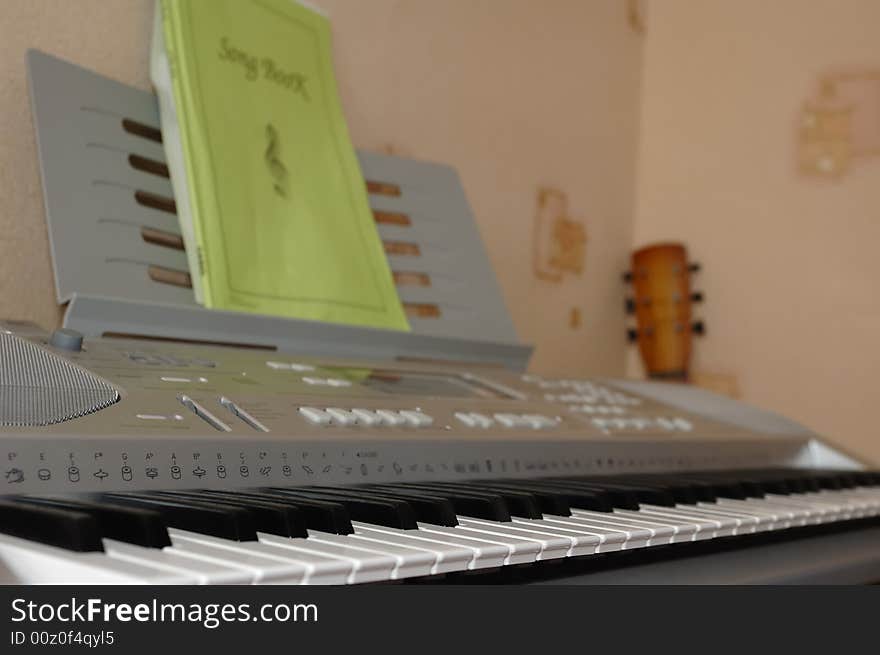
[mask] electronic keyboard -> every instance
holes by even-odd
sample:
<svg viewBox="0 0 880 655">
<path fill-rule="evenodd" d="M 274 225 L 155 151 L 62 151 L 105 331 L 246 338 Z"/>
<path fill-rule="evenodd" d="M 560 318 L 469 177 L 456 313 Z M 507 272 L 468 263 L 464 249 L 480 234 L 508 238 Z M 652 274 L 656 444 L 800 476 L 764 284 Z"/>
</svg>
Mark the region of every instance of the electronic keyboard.
<svg viewBox="0 0 880 655">
<path fill-rule="evenodd" d="M 295 357 L 274 350 L 139 339 L 89 338 L 66 328 L 49 334 L 28 324 L 0 322 L 0 582 L 83 584 L 344 584 L 393 581 L 507 582 L 880 581 L 880 477 L 801 426 L 776 415 L 684 385 L 591 379 L 555 379 L 476 364 L 400 360 L 374 361 Z M 756 573 L 770 561 L 774 571 Z"/>
</svg>

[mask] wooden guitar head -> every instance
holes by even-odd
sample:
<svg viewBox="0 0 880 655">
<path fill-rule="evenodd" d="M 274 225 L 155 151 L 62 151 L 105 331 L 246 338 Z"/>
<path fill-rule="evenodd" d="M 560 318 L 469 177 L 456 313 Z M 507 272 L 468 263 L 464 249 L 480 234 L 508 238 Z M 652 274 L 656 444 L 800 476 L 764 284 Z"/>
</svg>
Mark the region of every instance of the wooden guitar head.
<svg viewBox="0 0 880 655">
<path fill-rule="evenodd" d="M 702 332 L 702 324 L 692 325 L 691 304 L 694 297 L 699 298 L 699 294 L 692 295 L 690 283 L 690 272 L 696 268 L 688 265 L 686 246 L 679 243 L 662 243 L 648 246 L 635 251 L 631 259 L 631 271 L 628 277 L 633 285 L 633 299 L 627 304 L 635 315 L 638 327 L 635 334 L 647 375 L 655 378 L 687 380 L 691 350 L 691 333 L 697 331 Z"/>
</svg>

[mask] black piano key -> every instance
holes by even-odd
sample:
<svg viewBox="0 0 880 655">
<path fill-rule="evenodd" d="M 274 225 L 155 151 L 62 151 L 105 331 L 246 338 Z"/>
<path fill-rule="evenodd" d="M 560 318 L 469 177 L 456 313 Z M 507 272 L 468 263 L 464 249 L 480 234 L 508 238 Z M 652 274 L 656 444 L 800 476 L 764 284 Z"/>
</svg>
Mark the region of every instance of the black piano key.
<svg viewBox="0 0 880 655">
<path fill-rule="evenodd" d="M 349 513 L 345 506 L 339 503 L 301 498 L 293 498 L 282 491 L 268 490 L 245 489 L 240 491 L 234 491 L 235 495 L 245 499 L 265 500 L 271 502 L 278 502 L 293 508 L 302 513 L 307 529 L 342 535 L 352 534 L 354 532 Z"/>
<path fill-rule="evenodd" d="M 761 497 L 764 495 L 756 488 L 754 489 L 751 496 L 748 490 L 742 485 L 734 481 L 717 478 L 709 478 L 703 477 L 698 473 L 688 473 L 685 479 L 694 483 L 704 485 L 710 490 L 712 495 L 716 498 L 726 498 L 731 499 L 744 500 L 750 497 Z"/>
<path fill-rule="evenodd" d="M 10 500 L 0 500 L 0 533 L 76 552 L 103 552 L 100 528 L 96 518 L 88 513 L 56 507 L 52 507 Z"/>
<path fill-rule="evenodd" d="M 319 491 L 314 488 L 303 487 L 292 489 L 282 489 L 272 488 L 276 491 L 282 491 L 292 497 L 337 502 L 345 506 L 352 518 L 368 523 L 406 530 L 418 528 L 414 510 L 406 502 L 398 500 L 368 498 L 358 494 L 356 490 L 340 491 Z"/>
<path fill-rule="evenodd" d="M 687 483 L 680 480 L 661 480 L 646 477 L 632 478 L 624 476 L 614 476 L 614 481 L 619 483 L 628 484 L 649 489 L 655 489 L 670 495 L 676 504 L 696 504 L 698 500 L 697 494 L 692 486 Z"/>
<path fill-rule="evenodd" d="M 609 512 L 616 509 L 639 510 L 639 504 L 635 495 L 625 490 L 602 488 L 584 483 L 571 480 L 553 479 L 536 479 L 532 483 L 566 492 L 572 494 L 567 498 L 572 508 Z"/>
<path fill-rule="evenodd" d="M 101 498 L 115 504 L 121 504 L 145 508 L 159 512 L 168 526 L 189 531 L 236 541 L 257 541 L 256 530 L 252 516 L 249 512 L 239 507 L 218 503 L 209 503 L 180 498 L 171 498 L 160 493 L 138 493 L 102 493 Z"/>
<path fill-rule="evenodd" d="M 503 490 L 525 491 L 535 497 L 542 513 L 557 516 L 571 516 L 570 505 L 565 492 L 529 484 L 528 480 L 517 481 L 501 480 L 480 480 L 467 483 L 488 491 Z"/>
<path fill-rule="evenodd" d="M 458 525 L 455 510 L 451 502 L 444 498 L 424 492 L 420 493 L 413 491 L 408 492 L 386 489 L 375 489 L 369 486 L 357 486 L 357 492 L 372 497 L 400 500 L 408 503 L 414 511 L 418 522 L 449 527 L 454 527 Z M 324 489 L 339 490 L 339 487 L 314 487 L 318 489 Z"/>
<path fill-rule="evenodd" d="M 442 482 L 438 483 L 433 483 L 443 487 L 467 492 L 486 493 L 494 494 L 502 497 L 506 504 L 511 515 L 522 518 L 537 519 L 542 519 L 543 517 L 538 501 L 533 494 L 521 489 L 516 490 L 501 488 L 489 490 L 467 482 Z"/>
<path fill-rule="evenodd" d="M 613 482 L 609 479 L 604 479 L 590 478 L 587 483 L 601 488 L 616 489 L 627 491 L 634 495 L 639 503 L 673 507 L 676 503 L 674 497 L 669 493 L 661 489 L 642 486 L 635 484 L 629 484 Z"/>
<path fill-rule="evenodd" d="M 698 476 L 710 483 L 718 485 L 732 485 L 726 489 L 716 486 L 716 492 L 724 491 L 718 495 L 724 497 L 740 499 L 747 498 L 762 498 L 766 494 L 761 485 L 757 482 L 746 478 L 741 474 L 724 471 L 711 471 L 688 475 Z"/>
<path fill-rule="evenodd" d="M 172 498 L 179 498 L 190 499 L 210 504 L 216 502 L 241 508 L 251 513 L 255 528 L 259 532 L 287 537 L 304 537 L 308 534 L 301 516 L 297 510 L 278 503 L 252 499 L 246 499 L 239 497 L 234 494 L 215 491 L 170 491 L 161 493 Z"/>
<path fill-rule="evenodd" d="M 20 497 L 17 501 L 64 509 L 89 514 L 98 522 L 100 532 L 103 537 L 151 548 L 161 548 L 172 545 L 164 520 L 159 512 L 111 503 L 101 503 L 85 500 L 54 497 Z"/>
<path fill-rule="evenodd" d="M 430 483 L 395 483 L 374 485 L 377 488 L 388 488 L 406 490 L 418 490 L 435 494 L 447 499 L 452 503 L 458 515 L 467 516 L 502 522 L 511 522 L 511 516 L 508 508 L 502 497 L 496 494 L 486 493 L 457 491 L 453 489 L 435 486 Z"/>
</svg>

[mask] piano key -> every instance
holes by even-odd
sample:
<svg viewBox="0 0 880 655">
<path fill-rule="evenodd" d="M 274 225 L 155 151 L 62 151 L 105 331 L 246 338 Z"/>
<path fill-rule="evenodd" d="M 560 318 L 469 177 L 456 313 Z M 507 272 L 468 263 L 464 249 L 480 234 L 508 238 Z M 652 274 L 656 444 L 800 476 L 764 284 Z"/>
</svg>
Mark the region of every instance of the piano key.
<svg viewBox="0 0 880 655">
<path fill-rule="evenodd" d="M 624 545 L 624 549 L 627 549 L 671 543 L 675 531 L 667 526 L 662 526 L 642 520 L 635 520 L 629 517 L 618 515 L 614 512 L 606 514 L 582 510 L 572 510 L 573 517 L 588 519 L 595 524 L 607 527 L 615 527 L 625 530 L 627 534 L 627 540 Z"/>
<path fill-rule="evenodd" d="M 647 516 L 687 522 L 697 527 L 693 540 L 712 539 L 724 536 L 731 536 L 735 528 L 735 522 L 731 520 L 723 521 L 717 518 L 711 518 L 695 509 L 691 514 L 685 510 L 693 505 L 681 504 L 674 508 L 646 505 L 641 506 L 639 513 Z"/>
<path fill-rule="evenodd" d="M 103 550 L 99 551 L 79 552 L 34 541 L 0 534 L 0 565 L 13 575 L 15 582 L 22 584 L 57 584 L 62 581 L 66 584 L 97 585 L 137 584 L 158 585 L 183 584 L 197 584 L 195 578 L 136 563 L 116 560 L 107 556 Z"/>
<path fill-rule="evenodd" d="M 716 517 L 722 520 L 732 520 L 735 524 L 734 535 L 752 534 L 756 532 L 756 527 L 758 524 L 758 520 L 755 516 L 729 509 L 725 509 L 718 507 L 712 503 L 706 503 L 706 504 L 694 506 L 688 506 L 688 509 L 698 511 L 710 517 Z"/>
<path fill-rule="evenodd" d="M 597 537 L 598 543 L 595 553 L 602 553 L 623 550 L 629 534 L 626 530 L 619 526 L 614 528 L 597 525 L 587 520 L 572 516 L 557 516 L 545 514 L 544 521 L 550 524 L 569 529 L 575 530 L 581 533 Z M 648 545 L 646 541 L 642 546 Z"/>
<path fill-rule="evenodd" d="M 93 516 L 98 523 L 98 527 L 103 538 L 111 538 L 151 548 L 161 548 L 171 544 L 165 524 L 159 513 L 143 509 L 118 505 L 54 497 L 20 497 L 15 501 L 82 512 Z"/>
<path fill-rule="evenodd" d="M 513 522 L 499 523 L 481 519 L 473 519 L 469 517 L 460 517 L 458 529 L 480 535 L 490 535 L 494 537 L 514 537 L 534 542 L 539 545 L 535 560 L 557 559 L 565 557 L 571 546 L 570 540 L 561 536 L 523 527 Z"/>
<path fill-rule="evenodd" d="M 699 535 L 698 528 L 695 524 L 645 514 L 641 509 L 639 511 L 623 510 L 615 510 L 614 515 L 631 519 L 642 522 L 655 531 L 658 537 L 669 536 L 669 543 L 681 543 L 705 538 L 705 535 Z M 661 542 L 652 538 L 652 545 Z"/>
<path fill-rule="evenodd" d="M 375 488 L 367 486 L 360 486 L 356 488 L 358 494 L 364 494 L 371 497 L 390 498 L 404 501 L 410 504 L 415 513 L 417 521 L 442 525 L 453 526 L 457 525 L 455 510 L 451 502 L 444 498 L 427 492 L 411 491 L 405 491 L 387 488 Z"/>
<path fill-rule="evenodd" d="M 321 541 L 320 536 L 324 534 L 345 539 L 349 536 L 333 535 L 310 530 L 310 536 L 305 539 L 287 539 L 269 535 L 260 535 L 261 545 L 271 549 L 269 554 L 283 554 L 298 561 L 305 559 L 323 561 L 325 566 L 330 562 L 335 562 L 336 567 L 345 566 L 348 571 L 344 582 L 351 584 L 385 581 L 390 580 L 398 563 L 395 557 L 366 551 L 362 549 Z"/>
<path fill-rule="evenodd" d="M 513 482 L 497 481 L 479 481 L 471 484 L 488 491 L 501 490 L 525 491 L 533 495 L 539 504 L 539 508 L 542 513 L 565 516 L 570 515 L 570 506 L 565 493 L 554 489 L 542 488 L 536 485 L 530 485 L 526 480 L 519 484 Z"/>
<path fill-rule="evenodd" d="M 321 544 L 331 544 L 345 547 L 353 551 L 358 551 L 372 555 L 378 555 L 391 558 L 395 561 L 390 578 L 394 580 L 416 577 L 433 575 L 440 572 L 436 567 L 437 557 L 433 551 L 427 549 L 414 547 L 388 541 L 379 541 L 356 533 L 351 535 L 343 536 L 320 533 L 314 530 L 310 535 L 308 541 Z"/>
<path fill-rule="evenodd" d="M 516 516 L 524 518 L 540 519 L 542 514 L 538 500 L 534 495 L 523 490 L 515 490 L 504 488 L 499 488 L 491 490 L 465 482 L 466 483 L 433 483 L 432 484 L 449 489 L 475 493 L 481 493 L 500 496 L 506 504 L 511 517 Z"/>
<path fill-rule="evenodd" d="M 297 511 L 277 503 L 252 499 L 246 499 L 232 494 L 216 493 L 205 493 L 189 491 L 158 492 L 174 499 L 188 499 L 208 503 L 216 502 L 243 509 L 250 513 L 256 531 L 288 537 L 307 536 L 306 528 Z"/>
<path fill-rule="evenodd" d="M 563 525 L 542 519 L 535 519 L 513 518 L 513 524 L 550 536 L 558 536 L 569 540 L 570 545 L 565 557 L 572 557 L 596 554 L 603 540 L 600 536 L 589 530 L 571 525 Z"/>
<path fill-rule="evenodd" d="M 680 480 L 670 481 L 668 480 L 664 481 L 656 478 L 644 476 L 637 477 L 619 476 L 614 476 L 614 481 L 626 484 L 631 484 L 635 486 L 650 489 L 656 489 L 669 495 L 676 504 L 694 504 L 698 499 L 698 495 L 694 487 Z M 704 500 L 714 500 L 714 498 L 705 498 Z"/>
<path fill-rule="evenodd" d="M 101 552 L 103 549 L 99 524 L 95 517 L 87 513 L 59 507 L 53 507 L 8 500 L 0 500 L 0 533 L 78 552 Z"/>
<path fill-rule="evenodd" d="M 336 502 L 345 506 L 350 516 L 358 520 L 403 529 L 416 529 L 415 513 L 410 505 L 403 501 L 391 499 L 372 499 L 358 495 L 356 490 L 346 491 L 317 491 L 310 488 L 284 489 L 273 488 L 274 491 L 280 491 L 292 498 L 298 498 Z"/>
<path fill-rule="evenodd" d="M 453 504 L 456 514 L 504 522 L 509 522 L 511 518 L 507 506 L 502 497 L 495 494 L 457 491 L 447 488 L 433 486 L 428 483 L 396 483 L 375 485 L 377 489 L 382 488 L 399 489 L 404 491 L 411 490 L 418 490 L 435 494 L 446 499 Z"/>
<path fill-rule="evenodd" d="M 601 489 L 605 489 L 610 491 L 617 490 L 626 492 L 634 496 L 638 503 L 648 503 L 657 505 L 674 506 L 675 500 L 671 494 L 661 489 L 615 482 L 609 476 L 609 479 L 587 478 L 576 478 L 587 484 Z"/>
<path fill-rule="evenodd" d="M 268 550 L 258 541 L 249 541 L 241 542 L 170 527 L 169 532 L 172 542 L 171 551 L 178 554 L 229 566 L 242 568 L 252 573 L 254 583 L 298 584 L 307 579 L 308 567 L 301 560 L 279 554 L 273 549 Z M 341 568 L 347 573 L 351 569 L 333 559 L 336 568 L 331 572 L 338 573 Z M 347 575 L 329 576 L 339 583 L 346 582 Z"/>
<path fill-rule="evenodd" d="M 460 525 L 453 528 L 442 526 L 435 526 L 428 524 L 420 524 L 418 533 L 422 533 L 467 537 L 479 542 L 504 546 L 507 550 L 503 565 L 509 565 L 531 563 L 537 560 L 542 546 L 537 541 L 507 534 L 492 532 L 483 532 L 470 528 L 465 528 Z"/>
<path fill-rule="evenodd" d="M 255 516 L 258 531 L 271 532 L 266 524 L 260 521 L 279 522 L 277 534 L 292 537 L 306 537 L 308 528 L 304 513 L 300 508 L 281 498 L 258 498 L 233 491 L 209 490 L 200 490 L 199 493 L 207 500 L 215 498 L 221 502 L 228 502 L 255 510 L 261 514 L 258 520 Z"/>
<path fill-rule="evenodd" d="M 754 505 L 750 501 L 759 499 L 748 499 L 743 501 L 731 499 L 719 498 L 717 502 L 713 504 L 708 504 L 698 503 L 698 507 L 717 508 L 724 510 L 738 511 L 755 519 L 755 532 L 762 532 L 786 529 L 790 527 L 790 521 L 777 511 L 770 511 L 766 508 Z"/>
<path fill-rule="evenodd" d="M 472 558 L 468 564 L 466 569 L 471 570 L 500 567 L 505 563 L 510 551 L 507 546 L 481 540 L 471 536 L 450 533 L 442 534 L 435 534 L 424 527 L 416 531 L 402 531 L 381 526 L 375 526 L 354 522 L 356 533 L 385 534 L 392 536 L 405 535 L 407 539 L 418 541 L 441 548 L 450 547 L 459 547 L 470 552 Z"/>
<path fill-rule="evenodd" d="M 391 533 L 395 529 L 385 528 L 388 533 L 362 526 L 356 528 L 355 536 L 379 544 L 407 547 L 422 551 L 429 552 L 433 558 L 433 563 L 430 573 L 435 575 L 466 570 L 474 557 L 473 550 L 459 545 L 454 546 L 450 544 L 443 545 L 421 538 L 417 539 L 412 537 L 415 531 L 398 531 Z"/>
<path fill-rule="evenodd" d="M 196 532 L 242 541 L 256 541 L 256 533 L 251 515 L 241 508 L 217 503 L 208 504 L 187 499 L 171 498 L 148 494 L 101 494 L 102 499 L 114 504 L 130 505 L 159 512 L 169 527 L 178 527 Z"/>
<path fill-rule="evenodd" d="M 605 511 L 610 512 L 613 508 L 638 509 L 639 502 L 635 494 L 628 490 L 596 486 L 587 483 L 574 480 L 550 479 L 538 479 L 537 483 L 573 493 L 589 494 L 584 500 L 595 505 L 591 507 L 582 506 L 580 502 L 576 503 L 573 498 L 569 498 L 569 502 L 572 508 L 576 507 L 596 511 Z"/>
<path fill-rule="evenodd" d="M 142 565 L 193 578 L 197 584 L 250 584 L 254 581 L 252 574 L 243 569 L 223 565 L 210 561 L 183 556 L 175 552 L 170 548 L 151 548 L 105 538 L 104 543 L 105 554 L 111 559 Z"/>
<path fill-rule="evenodd" d="M 253 498 L 259 500 L 267 500 L 273 502 L 280 502 L 293 507 L 303 515 L 307 529 L 312 529 L 339 534 L 350 534 L 353 530 L 348 511 L 344 505 L 336 502 L 322 501 L 290 496 L 282 490 L 267 490 L 259 491 L 252 489 L 241 491 L 235 491 L 236 495 L 245 498 Z"/>
</svg>

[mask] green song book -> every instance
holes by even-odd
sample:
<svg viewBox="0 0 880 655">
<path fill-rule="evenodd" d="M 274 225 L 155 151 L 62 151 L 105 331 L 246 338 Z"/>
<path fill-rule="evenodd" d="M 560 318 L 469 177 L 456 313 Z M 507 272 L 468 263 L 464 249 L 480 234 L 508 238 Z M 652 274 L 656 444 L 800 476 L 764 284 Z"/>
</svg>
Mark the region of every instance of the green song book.
<svg viewBox="0 0 880 655">
<path fill-rule="evenodd" d="M 150 64 L 152 80 L 159 99 L 163 140 L 196 299 L 207 307 L 402 330 L 409 329 L 368 202 L 367 191 L 342 112 L 332 66 L 330 27 L 327 17 L 293 0 L 158 0 Z"/>
</svg>

